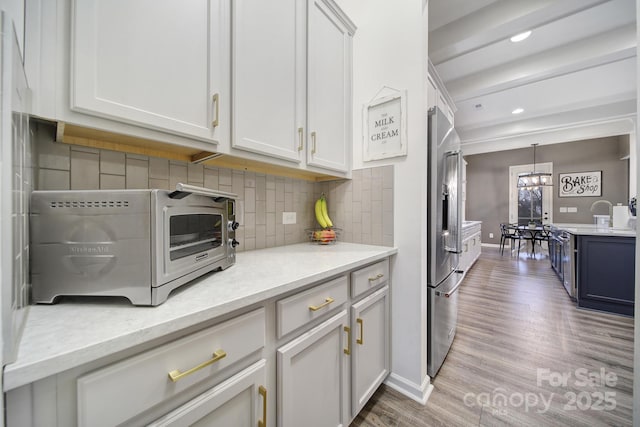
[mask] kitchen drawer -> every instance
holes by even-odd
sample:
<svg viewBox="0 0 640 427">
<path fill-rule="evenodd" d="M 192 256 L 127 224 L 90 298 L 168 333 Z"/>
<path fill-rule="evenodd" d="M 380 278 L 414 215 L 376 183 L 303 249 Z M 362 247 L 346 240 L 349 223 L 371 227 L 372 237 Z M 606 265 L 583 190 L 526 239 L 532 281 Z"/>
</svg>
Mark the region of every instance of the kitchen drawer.
<svg viewBox="0 0 640 427">
<path fill-rule="evenodd" d="M 342 306 L 348 299 L 348 276 L 343 276 L 287 298 L 278 301 L 276 305 L 277 315 L 277 332 L 279 338 L 313 320 L 323 316 L 334 309 Z"/>
<path fill-rule="evenodd" d="M 351 273 L 351 294 L 353 298 L 367 291 L 375 288 L 382 284 L 387 282 L 389 277 L 389 263 L 388 259 L 386 259 L 377 263 Z"/>
<path fill-rule="evenodd" d="M 196 383 L 221 372 L 242 359 L 263 348 L 265 344 L 265 310 L 261 308 L 251 312 L 127 359 L 81 377 L 77 380 L 78 426 L 108 426 L 120 424 L 156 405 L 170 399 Z M 169 378 L 169 373 L 176 370 L 182 373 L 217 358 L 215 362 L 174 381 Z"/>
</svg>

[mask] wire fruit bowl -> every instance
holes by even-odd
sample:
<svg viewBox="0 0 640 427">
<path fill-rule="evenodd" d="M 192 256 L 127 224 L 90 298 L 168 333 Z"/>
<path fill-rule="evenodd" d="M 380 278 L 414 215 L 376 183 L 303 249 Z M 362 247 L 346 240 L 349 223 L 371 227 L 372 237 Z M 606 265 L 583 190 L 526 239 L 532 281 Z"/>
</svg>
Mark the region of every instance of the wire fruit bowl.
<svg viewBox="0 0 640 427">
<path fill-rule="evenodd" d="M 314 243 L 326 245 L 335 243 L 341 235 L 342 229 L 334 227 L 330 229 L 306 229 L 305 231 L 311 242 Z"/>
</svg>

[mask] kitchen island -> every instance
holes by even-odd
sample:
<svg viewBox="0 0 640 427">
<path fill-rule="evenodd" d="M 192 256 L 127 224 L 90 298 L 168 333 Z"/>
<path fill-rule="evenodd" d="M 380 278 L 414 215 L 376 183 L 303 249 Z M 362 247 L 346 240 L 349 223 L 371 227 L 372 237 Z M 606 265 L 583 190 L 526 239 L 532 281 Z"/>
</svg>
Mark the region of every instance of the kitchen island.
<svg viewBox="0 0 640 427">
<path fill-rule="evenodd" d="M 110 401 L 123 400 L 133 402 L 115 412 L 130 414 L 121 421 L 144 424 L 194 398 L 234 373 L 243 381 L 261 371 L 268 389 L 275 390 L 276 354 L 288 356 L 301 339 L 334 330 L 340 355 L 345 344 L 356 357 L 367 347 L 355 342 L 367 334 L 366 344 L 379 346 L 386 367 L 375 381 L 381 382 L 388 372 L 388 314 L 389 258 L 397 252 L 396 248 L 345 243 L 322 245 L 306 243 L 238 253 L 236 264 L 226 270 L 208 274 L 174 291 L 165 303 L 156 307 L 135 307 L 125 300 L 109 298 L 67 298 L 56 305 L 31 305 L 16 361 L 6 366 L 4 373 L 4 390 L 7 394 L 10 425 L 38 425 L 38 417 L 58 419 L 57 425 L 82 425 L 83 416 L 95 421 L 94 408 L 103 407 L 104 381 L 120 378 L 132 384 L 118 384 Z M 185 379 L 189 371 L 179 374 L 173 384 L 166 377 L 206 359 L 200 351 L 183 365 L 168 361 L 173 353 L 185 355 L 209 340 L 218 361 Z M 157 403 L 138 404 L 135 386 L 159 380 Z M 258 404 L 258 386 L 252 406 L 268 408 L 270 421 L 274 421 L 275 403 Z M 146 378 L 140 370 L 155 363 L 164 374 Z M 330 328 L 333 324 L 348 325 L 355 330 L 353 334 Z M 351 418 L 343 401 L 340 405 L 346 424 Z M 347 381 L 349 368 L 341 367 L 339 373 Z M 287 405 L 288 394 L 279 399 Z M 341 391 L 339 398 L 344 400 L 347 396 Z M 286 364 L 280 371 L 288 373 Z M 351 325 L 350 312 L 355 316 Z M 362 323 L 367 322 L 366 333 Z M 354 412 L 360 409 L 354 404 Z"/>
<path fill-rule="evenodd" d="M 578 307 L 599 310 L 619 314 L 632 316 L 634 311 L 635 285 L 635 255 L 636 231 L 631 229 L 607 228 L 602 228 L 592 224 L 554 224 L 553 230 L 563 230 L 570 234 L 575 251 L 570 255 L 572 263 L 565 263 L 565 270 L 567 265 L 571 265 L 569 275 L 573 275 L 575 282 L 576 296 Z M 552 264 L 554 258 L 552 254 Z"/>
</svg>

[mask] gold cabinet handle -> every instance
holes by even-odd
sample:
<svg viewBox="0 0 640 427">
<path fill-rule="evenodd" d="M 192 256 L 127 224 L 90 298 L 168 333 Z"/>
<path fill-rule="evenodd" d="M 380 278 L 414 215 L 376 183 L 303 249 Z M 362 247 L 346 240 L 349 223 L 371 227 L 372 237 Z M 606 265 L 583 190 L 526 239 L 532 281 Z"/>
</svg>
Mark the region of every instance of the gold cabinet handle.
<svg viewBox="0 0 640 427">
<path fill-rule="evenodd" d="M 357 323 L 360 327 L 360 337 L 356 340 L 357 344 L 363 345 L 364 332 L 363 331 L 363 319 L 361 318 L 357 318 L 356 321 Z"/>
<path fill-rule="evenodd" d="M 212 358 L 184 372 L 180 372 L 179 370 L 174 370 L 168 373 L 169 378 L 174 382 L 176 382 L 180 379 L 185 377 L 206 367 L 220 360 L 227 356 L 226 352 L 221 349 L 215 351 Z"/>
<path fill-rule="evenodd" d="M 345 349 L 343 349 L 344 354 L 349 355 L 351 354 L 351 349 L 350 345 L 351 339 L 351 330 L 347 325 L 346 327 L 345 325 L 344 330 L 347 334 L 347 348 Z"/>
<path fill-rule="evenodd" d="M 316 132 L 314 131 L 315 132 L 311 132 L 312 144 L 312 149 L 311 153 L 314 154 L 316 153 Z"/>
<path fill-rule="evenodd" d="M 298 128 L 299 143 L 298 147 L 298 151 L 302 151 L 303 149 L 303 142 L 304 138 L 303 136 L 304 130 L 301 126 L 300 128 Z"/>
<path fill-rule="evenodd" d="M 371 282 L 379 279 L 385 276 L 383 275 L 385 274 L 379 273 L 381 274 L 378 274 L 374 277 L 370 277 L 368 280 Z"/>
<path fill-rule="evenodd" d="M 317 306 L 313 305 L 308 306 L 309 310 L 311 311 L 315 311 L 319 310 L 324 307 L 327 306 L 335 301 L 332 297 L 327 297 L 323 303 Z"/>
<path fill-rule="evenodd" d="M 212 127 L 217 127 L 219 124 L 219 95 L 220 94 L 216 93 L 213 96 L 213 102 L 215 109 L 215 113 L 214 118 L 212 122 Z"/>
<path fill-rule="evenodd" d="M 258 420 L 258 427 L 266 427 L 267 425 L 267 391 L 265 387 L 261 385 L 258 390 L 263 399 L 263 409 L 262 420 Z"/>
</svg>

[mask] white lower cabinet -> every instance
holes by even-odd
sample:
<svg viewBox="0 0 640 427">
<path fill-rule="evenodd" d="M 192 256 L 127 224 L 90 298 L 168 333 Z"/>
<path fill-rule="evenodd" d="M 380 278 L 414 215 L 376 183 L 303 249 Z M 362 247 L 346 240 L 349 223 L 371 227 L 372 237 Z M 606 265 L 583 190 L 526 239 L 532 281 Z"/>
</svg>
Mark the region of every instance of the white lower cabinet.
<svg viewBox="0 0 640 427">
<path fill-rule="evenodd" d="M 197 384 L 217 375 L 223 375 L 246 358 L 263 348 L 265 344 L 265 309 L 259 309 L 165 345 L 161 346 L 79 377 L 77 381 L 77 396 L 78 425 L 95 427 L 102 426 L 111 426 L 129 422 L 154 406 L 173 399 L 179 399 L 181 394 L 186 392 Z"/>
<path fill-rule="evenodd" d="M 301 426 L 312 427 L 347 426 L 350 420 L 348 414 L 349 358 L 351 350 L 347 311 L 343 310 L 336 315 L 277 350 L 277 361 L 278 397 L 277 401 L 278 427 L 297 427 Z"/>
<path fill-rule="evenodd" d="M 229 379 L 195 398 L 163 417 L 148 425 L 152 427 L 160 427 L 169 426 L 174 427 L 191 426 L 224 427 L 232 426 L 237 427 L 245 427 L 266 426 L 267 408 L 267 391 L 265 386 L 266 374 L 266 360 L 263 359 Z"/>
<path fill-rule="evenodd" d="M 23 427 L 50 426 L 54 427 L 135 425 L 172 426 L 203 426 L 300 427 L 321 427 L 348 426 L 386 377 L 390 368 L 389 259 L 384 259 L 312 286 L 264 301 L 256 308 L 205 326 L 194 325 L 177 338 L 166 337 L 163 343 L 122 351 L 6 392 L 6 425 Z"/>
<path fill-rule="evenodd" d="M 458 269 L 466 273 L 470 269 L 481 254 L 481 224 L 479 222 L 469 227 L 463 228 L 462 247 L 462 252 L 460 256 L 459 266 Z"/>
<path fill-rule="evenodd" d="M 352 418 L 357 415 L 389 373 L 390 362 L 389 353 L 389 286 L 385 286 L 371 295 L 352 305 L 351 312 L 351 320 L 353 335 L 351 375 L 352 375 Z"/>
</svg>

